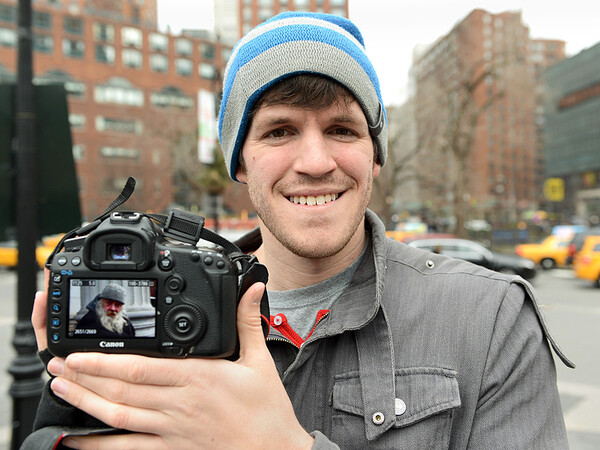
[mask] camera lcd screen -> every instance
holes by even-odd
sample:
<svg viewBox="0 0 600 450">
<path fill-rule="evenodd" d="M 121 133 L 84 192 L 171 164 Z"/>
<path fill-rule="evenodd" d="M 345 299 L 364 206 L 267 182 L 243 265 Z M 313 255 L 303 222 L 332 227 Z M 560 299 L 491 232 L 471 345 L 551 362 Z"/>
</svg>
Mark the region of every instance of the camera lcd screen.
<svg viewBox="0 0 600 450">
<path fill-rule="evenodd" d="M 156 292 L 157 281 L 152 279 L 71 279 L 69 290 L 69 323 L 68 334 L 69 338 L 100 338 L 107 339 L 150 338 L 156 337 Z"/>
</svg>

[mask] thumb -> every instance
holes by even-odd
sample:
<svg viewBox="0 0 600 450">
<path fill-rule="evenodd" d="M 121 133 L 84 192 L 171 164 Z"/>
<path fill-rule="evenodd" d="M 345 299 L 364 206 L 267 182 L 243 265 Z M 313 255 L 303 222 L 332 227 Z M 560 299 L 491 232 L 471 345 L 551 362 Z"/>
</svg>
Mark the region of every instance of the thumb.
<svg viewBox="0 0 600 450">
<path fill-rule="evenodd" d="M 265 283 L 257 282 L 250 287 L 244 294 L 238 305 L 237 316 L 237 326 L 240 345 L 240 356 L 239 360 L 248 360 L 261 355 L 268 354 L 261 324 L 260 309 L 260 304 L 265 288 Z"/>
</svg>

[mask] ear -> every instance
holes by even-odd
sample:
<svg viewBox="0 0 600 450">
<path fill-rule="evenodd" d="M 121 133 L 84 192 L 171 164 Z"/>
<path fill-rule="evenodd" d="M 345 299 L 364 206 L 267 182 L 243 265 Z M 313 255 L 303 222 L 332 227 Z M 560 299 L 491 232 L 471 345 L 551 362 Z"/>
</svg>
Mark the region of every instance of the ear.
<svg viewBox="0 0 600 450">
<path fill-rule="evenodd" d="M 375 161 L 373 164 L 373 178 L 376 178 L 379 174 L 381 170 L 381 164 Z"/>
<path fill-rule="evenodd" d="M 243 168 L 241 164 L 238 164 L 235 175 L 237 180 L 242 183 L 246 183 L 247 181 L 246 171 Z"/>
</svg>

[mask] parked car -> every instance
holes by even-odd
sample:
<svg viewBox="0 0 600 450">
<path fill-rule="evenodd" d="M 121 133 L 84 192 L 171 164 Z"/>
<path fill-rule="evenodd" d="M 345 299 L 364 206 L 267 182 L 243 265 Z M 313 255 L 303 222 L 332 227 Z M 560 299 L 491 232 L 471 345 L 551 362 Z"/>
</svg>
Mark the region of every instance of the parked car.
<svg viewBox="0 0 600 450">
<path fill-rule="evenodd" d="M 520 244 L 515 247 L 517 255 L 530 260 L 539 265 L 545 270 L 553 268 L 557 266 L 565 266 L 567 261 L 568 251 L 568 247 L 571 237 L 551 235 L 539 243 L 535 244 Z"/>
<path fill-rule="evenodd" d="M 470 262 L 499 272 L 516 274 L 527 280 L 533 279 L 536 274 L 535 264 L 530 260 L 514 255 L 503 254 L 492 251 L 480 244 L 476 242 L 464 239 L 458 239 L 432 238 L 430 239 L 418 239 L 407 241 L 408 245 L 441 254 L 465 260 Z"/>
<path fill-rule="evenodd" d="M 6 241 L 1 243 L 0 244 L 0 267 L 15 268 L 18 262 L 18 249 L 16 241 Z M 60 235 L 54 235 L 43 238 L 36 248 L 36 260 L 40 268 L 43 268 L 47 259 L 63 235 L 59 234 Z"/>
<path fill-rule="evenodd" d="M 600 288 L 600 235 L 591 235 L 586 237 L 582 248 L 577 255 L 574 264 L 574 269 L 576 277 L 583 279 L 589 280 L 595 283 L 596 287 Z"/>
</svg>

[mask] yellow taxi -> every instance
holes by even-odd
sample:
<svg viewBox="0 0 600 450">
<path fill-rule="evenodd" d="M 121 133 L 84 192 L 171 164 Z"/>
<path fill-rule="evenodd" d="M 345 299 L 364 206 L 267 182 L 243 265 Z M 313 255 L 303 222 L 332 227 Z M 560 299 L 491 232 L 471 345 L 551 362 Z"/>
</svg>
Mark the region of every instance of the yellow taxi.
<svg viewBox="0 0 600 450">
<path fill-rule="evenodd" d="M 18 262 L 18 248 L 15 241 L 9 241 L 0 243 L 0 267 L 15 268 Z M 49 236 L 43 238 L 41 244 L 38 245 L 36 249 L 36 260 L 40 268 L 43 268 L 47 259 L 63 235 L 64 234 L 59 234 L 55 235 Z"/>
<path fill-rule="evenodd" d="M 515 249 L 517 254 L 538 264 L 545 270 L 553 268 L 557 266 L 565 266 L 569 250 L 570 236 L 564 236 L 550 235 L 538 244 L 518 244 Z"/>
<path fill-rule="evenodd" d="M 596 286 L 600 288 L 600 236 L 593 235 L 586 238 L 582 248 L 575 258 L 574 267 L 576 277 L 594 282 Z"/>
</svg>

